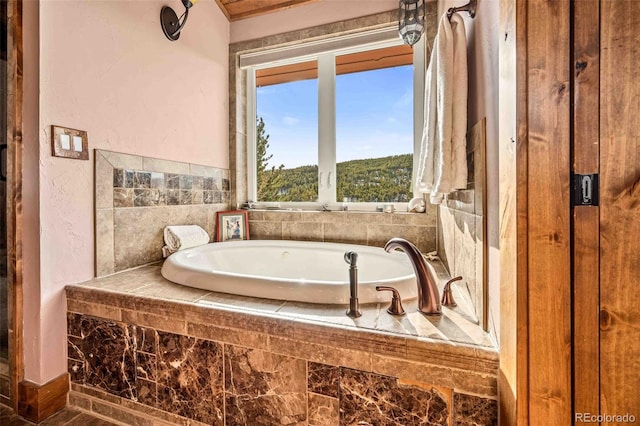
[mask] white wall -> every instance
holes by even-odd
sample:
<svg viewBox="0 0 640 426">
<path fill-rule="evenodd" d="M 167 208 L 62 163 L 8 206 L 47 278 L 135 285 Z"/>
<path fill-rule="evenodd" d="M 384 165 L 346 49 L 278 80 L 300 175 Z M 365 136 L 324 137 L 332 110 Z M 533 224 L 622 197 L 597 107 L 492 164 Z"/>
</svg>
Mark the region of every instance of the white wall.
<svg viewBox="0 0 640 426">
<path fill-rule="evenodd" d="M 479 0 L 475 18 L 471 19 L 466 11 L 460 14 L 464 17 L 467 38 L 469 73 L 469 109 L 468 122 L 471 126 L 486 116 L 487 122 L 486 136 L 487 150 L 487 204 L 488 244 L 489 248 L 488 261 L 489 283 L 489 294 L 490 316 L 493 320 L 494 331 L 499 329 L 499 292 L 500 274 L 499 231 L 499 214 L 498 131 L 498 54 L 499 0 Z M 446 12 L 449 7 L 466 5 L 467 0 L 440 0 L 439 5 L 439 16 Z"/>
<path fill-rule="evenodd" d="M 38 217 L 31 209 L 39 209 L 39 240 L 25 248 L 25 257 L 34 260 L 25 266 L 31 278 L 25 284 L 25 294 L 34 295 L 33 300 L 25 298 L 25 379 L 42 384 L 66 372 L 66 325 L 63 289 L 66 284 L 88 280 L 94 277 L 93 148 L 228 168 L 228 50 L 230 25 L 213 0 L 202 0 L 191 10 L 188 22 L 179 40 L 174 43 L 166 39 L 159 24 L 160 8 L 167 3 L 180 14 L 185 9 L 179 0 L 122 1 L 63 1 L 41 0 L 35 10 L 39 17 L 39 108 L 29 112 L 37 115 L 37 141 L 40 151 L 27 153 L 31 165 L 39 164 L 38 184 L 26 180 L 35 178 L 32 170 L 25 178 L 25 187 L 39 186 L 39 194 L 30 192 L 25 204 L 25 218 Z M 50 128 L 54 124 L 89 131 L 90 162 L 51 157 Z M 36 2 L 26 2 L 32 10 Z M 25 35 L 30 34 L 31 29 L 25 27 Z"/>
<path fill-rule="evenodd" d="M 231 24 L 231 43 L 254 39 L 272 35 L 355 18 L 398 9 L 398 0 L 319 0 L 312 3 L 292 8 L 282 11 L 236 21 Z"/>
</svg>

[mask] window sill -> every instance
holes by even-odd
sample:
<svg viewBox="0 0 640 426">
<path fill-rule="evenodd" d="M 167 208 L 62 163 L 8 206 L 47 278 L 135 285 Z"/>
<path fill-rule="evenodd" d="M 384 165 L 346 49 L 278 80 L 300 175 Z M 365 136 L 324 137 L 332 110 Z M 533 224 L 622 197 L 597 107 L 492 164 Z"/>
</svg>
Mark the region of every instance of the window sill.
<svg viewBox="0 0 640 426">
<path fill-rule="evenodd" d="M 351 212 L 396 214 L 400 213 L 421 214 L 417 212 L 408 212 L 409 203 L 349 203 L 347 209 L 344 209 L 341 203 L 329 203 L 325 204 L 315 203 L 293 203 L 261 202 L 259 203 L 246 203 L 242 208 L 251 211 L 282 211 L 289 212 L 293 211 L 302 212 Z"/>
</svg>

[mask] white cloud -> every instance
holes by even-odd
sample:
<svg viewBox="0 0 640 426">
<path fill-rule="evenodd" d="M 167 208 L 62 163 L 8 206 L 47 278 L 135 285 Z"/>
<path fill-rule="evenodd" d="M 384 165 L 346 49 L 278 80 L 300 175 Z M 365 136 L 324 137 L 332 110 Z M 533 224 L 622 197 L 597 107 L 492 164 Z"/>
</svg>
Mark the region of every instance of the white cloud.
<svg viewBox="0 0 640 426">
<path fill-rule="evenodd" d="M 283 123 L 288 126 L 293 126 L 297 125 L 300 121 L 299 119 L 294 117 L 288 116 L 284 116 L 282 119 Z"/>
<path fill-rule="evenodd" d="M 401 108 L 406 107 L 412 105 L 413 101 L 413 90 L 411 89 L 407 89 L 394 104 L 394 108 Z"/>
</svg>

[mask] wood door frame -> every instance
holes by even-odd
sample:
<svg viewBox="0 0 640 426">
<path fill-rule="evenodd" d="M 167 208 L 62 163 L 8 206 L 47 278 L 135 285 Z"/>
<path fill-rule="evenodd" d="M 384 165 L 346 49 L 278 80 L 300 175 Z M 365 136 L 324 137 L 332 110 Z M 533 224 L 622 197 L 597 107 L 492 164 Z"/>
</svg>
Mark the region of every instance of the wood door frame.
<svg viewBox="0 0 640 426">
<path fill-rule="evenodd" d="M 7 164 L 7 252 L 9 315 L 10 400 L 6 401 L 17 413 L 18 405 L 18 385 L 24 377 L 23 356 L 23 279 L 22 240 L 22 152 L 23 76 L 23 41 L 22 12 L 23 0 L 8 0 L 8 32 L 7 63 L 8 93 L 13 95 L 13 99 L 7 99 Z"/>
<path fill-rule="evenodd" d="M 550 424 L 570 424 L 572 420 L 571 304 L 570 151 L 570 20 L 570 2 L 553 0 L 532 0 L 527 3 L 527 76 L 527 110 L 521 115 L 526 121 L 526 140 L 517 148 L 526 150 L 526 179 L 527 195 L 526 224 L 526 274 L 527 304 L 528 406 L 529 419 L 536 422 L 542 419 Z"/>
<path fill-rule="evenodd" d="M 500 314 L 501 353 L 500 424 L 569 424 L 572 420 L 572 294 L 570 185 L 571 107 L 571 17 L 570 2 L 554 0 L 504 0 L 502 4 L 515 9 L 511 14 L 501 12 L 502 46 L 515 40 L 515 46 L 503 52 L 506 59 L 515 51 L 515 73 L 501 74 L 509 86 L 515 84 L 515 93 L 500 109 L 516 109 L 515 119 L 505 114 L 512 121 L 499 124 L 505 128 L 500 140 L 500 195 L 501 304 Z M 512 261 L 501 256 L 505 248 L 516 258 Z M 511 392 L 504 392 L 504 383 L 511 383 Z"/>
</svg>

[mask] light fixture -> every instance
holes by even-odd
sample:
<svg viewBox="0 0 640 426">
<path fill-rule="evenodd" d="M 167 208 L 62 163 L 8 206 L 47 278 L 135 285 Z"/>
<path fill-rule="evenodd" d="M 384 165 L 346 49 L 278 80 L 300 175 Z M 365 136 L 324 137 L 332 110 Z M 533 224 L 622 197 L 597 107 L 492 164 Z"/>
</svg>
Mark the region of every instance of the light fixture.
<svg viewBox="0 0 640 426">
<path fill-rule="evenodd" d="M 189 10 L 198 0 L 182 0 L 182 2 L 185 7 L 185 11 L 179 19 L 177 15 L 171 7 L 167 6 L 162 7 L 160 16 L 161 26 L 165 35 L 169 40 L 174 41 L 180 37 L 180 33 L 187 21 Z"/>
<path fill-rule="evenodd" d="M 424 32 L 425 28 L 425 0 L 399 0 L 399 34 L 406 44 L 412 46 L 417 43 Z"/>
</svg>

